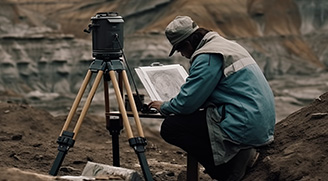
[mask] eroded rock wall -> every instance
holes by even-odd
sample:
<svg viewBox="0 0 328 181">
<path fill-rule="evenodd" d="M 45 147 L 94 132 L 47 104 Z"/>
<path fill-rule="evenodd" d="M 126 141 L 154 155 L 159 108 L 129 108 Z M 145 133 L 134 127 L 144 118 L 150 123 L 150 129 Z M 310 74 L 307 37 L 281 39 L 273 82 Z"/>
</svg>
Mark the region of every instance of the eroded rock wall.
<svg viewBox="0 0 328 181">
<path fill-rule="evenodd" d="M 181 63 L 188 71 L 189 62 L 177 54 L 169 59 L 168 54 L 171 46 L 165 37 L 164 30 L 167 24 L 177 15 L 189 15 L 201 26 L 219 32 L 222 36 L 240 43 L 249 51 L 259 64 L 267 78 L 271 81 L 284 81 L 283 76 L 288 75 L 299 76 L 317 76 L 327 71 L 328 61 L 328 36 L 327 29 L 328 3 L 324 0 L 251 0 L 244 1 L 234 0 L 210 0 L 206 1 L 190 0 L 155 0 L 130 1 L 126 0 L 102 1 L 97 2 L 91 1 L 71 0 L 59 3 L 53 0 L 38 1 L 32 0 L 2 0 L 0 4 L 0 89 L 1 95 L 23 97 L 30 94 L 40 98 L 40 93 L 50 93 L 53 97 L 75 95 L 92 60 L 91 53 L 91 35 L 82 32 L 90 22 L 90 18 L 98 12 L 106 12 L 113 11 L 118 12 L 125 20 L 124 29 L 124 51 L 131 68 L 145 65 L 149 65 L 153 62 L 159 62 L 163 64 Z M 273 90 L 282 96 L 283 91 Z"/>
</svg>

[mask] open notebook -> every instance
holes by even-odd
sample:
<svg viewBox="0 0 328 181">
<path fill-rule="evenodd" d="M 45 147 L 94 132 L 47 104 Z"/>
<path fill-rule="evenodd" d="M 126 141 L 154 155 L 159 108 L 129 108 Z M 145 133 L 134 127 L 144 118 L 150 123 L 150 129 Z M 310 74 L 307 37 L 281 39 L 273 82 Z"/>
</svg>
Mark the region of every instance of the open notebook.
<svg viewBox="0 0 328 181">
<path fill-rule="evenodd" d="M 188 75 L 184 68 L 178 64 L 174 64 L 170 65 L 164 65 L 148 66 L 135 68 L 135 70 L 151 99 L 153 101 L 157 100 L 162 101 L 167 101 L 176 96 L 180 92 L 180 87 L 184 84 L 186 79 Z"/>
</svg>

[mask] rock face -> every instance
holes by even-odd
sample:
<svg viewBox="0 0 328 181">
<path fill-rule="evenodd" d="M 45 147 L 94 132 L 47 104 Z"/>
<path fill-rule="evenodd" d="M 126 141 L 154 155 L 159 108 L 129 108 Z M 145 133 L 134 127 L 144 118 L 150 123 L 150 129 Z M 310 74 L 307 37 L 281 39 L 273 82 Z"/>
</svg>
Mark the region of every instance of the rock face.
<svg viewBox="0 0 328 181">
<path fill-rule="evenodd" d="M 92 60 L 91 56 L 82 52 L 90 49 L 90 44 L 86 42 L 76 40 L 68 36 L 56 37 L 51 37 L 24 37 L 20 38 L 12 37 L 6 37 L 2 39 L 1 49 L 2 55 L 5 55 L 0 64 L 1 74 L 1 83 L 3 91 L 10 90 L 14 91 L 18 94 L 22 94 L 37 90 L 44 92 L 48 92 L 67 93 L 76 92 L 76 85 L 85 73 L 85 71 Z"/>
<path fill-rule="evenodd" d="M 295 1 L 299 9 L 302 21 L 301 28 L 300 26 L 300 31 L 302 34 L 306 34 L 311 33 L 318 31 L 323 32 L 327 30 L 328 26 L 327 14 L 328 8 L 328 2 L 323 0 L 313 1 L 299 0 Z"/>
<path fill-rule="evenodd" d="M 178 15 L 189 15 L 202 27 L 217 31 L 226 38 L 235 40 L 241 44 L 249 51 L 259 64 L 268 80 L 272 81 L 279 80 L 284 81 L 283 77 L 291 75 L 297 79 L 298 75 L 317 76 L 327 70 L 328 61 L 327 30 L 327 17 L 328 3 L 324 0 L 309 1 L 305 0 L 282 0 L 216 1 L 180 0 L 176 1 L 168 0 L 145 0 L 139 1 L 119 0 L 98 2 L 77 0 L 62 3 L 52 0 L 46 0 L 42 2 L 33 0 L 2 0 L 0 4 L 0 64 L 0 92 L 6 97 L 1 100 L 14 96 L 19 97 L 52 99 L 64 96 L 71 97 L 76 93 L 92 60 L 91 35 L 82 32 L 90 22 L 90 18 L 98 12 L 118 11 L 125 21 L 124 51 L 131 68 L 144 65 L 149 65 L 153 62 L 160 62 L 164 64 L 181 63 L 187 70 L 189 66 L 188 60 L 181 58 L 178 54 L 168 59 L 168 53 L 171 47 L 164 35 L 163 31 L 168 23 Z M 321 93 L 322 88 L 312 87 Z M 142 87 L 136 78 L 138 88 Z M 274 87 L 274 92 L 282 92 Z M 316 94 L 312 99 L 321 94 Z M 136 76 L 132 70 L 132 76 Z"/>
<path fill-rule="evenodd" d="M 75 39 L 73 35 L 63 34 L 55 29 L 60 24 L 51 23 L 47 23 L 46 18 L 30 11 L 21 8 L 19 5 L 5 1 L 1 3 L 0 24 L 1 22 L 0 39 L 1 43 L 0 48 L 1 61 L 0 62 L 0 92 L 11 92 L 17 96 L 26 94 L 33 91 L 48 92 L 63 94 L 69 94 L 76 91 L 76 85 L 84 74 L 81 69 L 92 61 L 91 55 L 87 54 L 90 50 L 90 43 L 85 40 Z"/>
</svg>

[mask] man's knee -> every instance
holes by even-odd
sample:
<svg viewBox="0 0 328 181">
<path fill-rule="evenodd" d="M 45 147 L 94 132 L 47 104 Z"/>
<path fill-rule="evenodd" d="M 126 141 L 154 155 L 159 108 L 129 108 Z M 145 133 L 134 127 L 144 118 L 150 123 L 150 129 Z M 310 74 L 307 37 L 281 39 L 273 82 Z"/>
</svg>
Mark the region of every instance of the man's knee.
<svg viewBox="0 0 328 181">
<path fill-rule="evenodd" d="M 167 121 L 163 121 L 162 126 L 161 124 L 160 135 L 166 142 L 171 143 L 171 141 L 170 141 L 172 136 L 172 132 L 171 132 L 169 127 Z"/>
<path fill-rule="evenodd" d="M 176 123 L 178 123 L 177 120 L 168 118 L 163 121 L 161 126 L 160 133 L 161 137 L 167 142 L 171 144 L 176 145 L 177 138 L 181 136 L 178 135 L 182 133 L 180 129 L 180 126 Z"/>
</svg>

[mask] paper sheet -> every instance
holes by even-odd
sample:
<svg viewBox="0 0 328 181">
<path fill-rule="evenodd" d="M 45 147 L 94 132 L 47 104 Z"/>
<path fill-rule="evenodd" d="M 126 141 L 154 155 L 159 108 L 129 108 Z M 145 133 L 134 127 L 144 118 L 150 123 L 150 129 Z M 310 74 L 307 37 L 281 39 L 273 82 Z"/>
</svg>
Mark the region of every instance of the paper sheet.
<svg viewBox="0 0 328 181">
<path fill-rule="evenodd" d="M 188 75 L 184 68 L 178 64 L 174 64 L 170 65 L 166 65 L 148 66 L 135 68 L 135 70 L 142 83 L 144 86 L 152 101 L 156 100 L 163 101 L 167 101 L 176 96 L 179 92 L 182 85 L 185 81 Z"/>
</svg>

